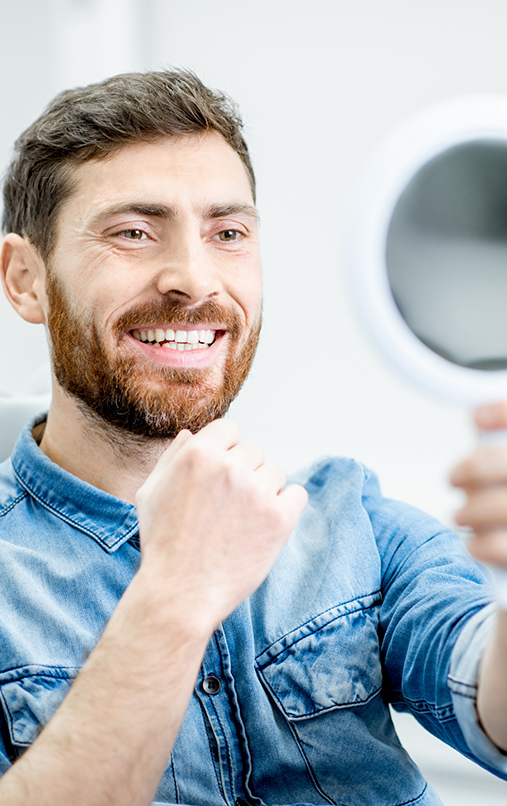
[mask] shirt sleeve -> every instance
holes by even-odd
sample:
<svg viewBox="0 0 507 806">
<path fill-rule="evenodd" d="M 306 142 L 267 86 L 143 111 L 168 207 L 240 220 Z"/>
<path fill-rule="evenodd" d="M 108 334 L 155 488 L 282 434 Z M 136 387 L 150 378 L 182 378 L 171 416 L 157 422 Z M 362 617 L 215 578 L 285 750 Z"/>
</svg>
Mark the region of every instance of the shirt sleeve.
<svg viewBox="0 0 507 806">
<path fill-rule="evenodd" d="M 484 568 L 469 555 L 456 534 L 420 511 L 402 503 L 382 498 L 375 478 L 372 474 L 365 485 L 363 503 L 369 515 L 376 538 L 382 567 L 382 603 L 380 611 L 380 636 L 386 698 L 396 710 L 410 711 L 423 726 L 436 736 L 498 776 L 507 779 L 506 757 L 487 739 L 479 724 L 475 708 L 476 676 L 481 652 L 490 630 L 492 613 L 489 577 Z"/>
</svg>

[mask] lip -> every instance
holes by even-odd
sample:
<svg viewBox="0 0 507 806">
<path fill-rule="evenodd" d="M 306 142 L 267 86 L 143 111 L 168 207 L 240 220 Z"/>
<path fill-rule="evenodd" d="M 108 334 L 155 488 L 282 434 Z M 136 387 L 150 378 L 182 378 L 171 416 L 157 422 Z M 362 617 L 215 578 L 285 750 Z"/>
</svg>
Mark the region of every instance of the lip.
<svg viewBox="0 0 507 806">
<path fill-rule="evenodd" d="M 215 325 L 169 325 L 165 324 L 159 326 L 164 330 L 170 329 L 187 331 L 196 330 L 214 330 L 216 334 L 214 343 L 204 348 L 185 351 L 170 349 L 134 339 L 131 330 L 125 334 L 128 342 L 134 349 L 136 353 L 141 355 L 159 365 L 172 367 L 187 368 L 206 368 L 214 362 L 223 350 L 228 340 L 228 331 L 219 328 Z M 134 330 L 146 330 L 148 326 L 136 326 Z M 159 325 L 150 324 L 148 329 L 156 329 Z"/>
</svg>

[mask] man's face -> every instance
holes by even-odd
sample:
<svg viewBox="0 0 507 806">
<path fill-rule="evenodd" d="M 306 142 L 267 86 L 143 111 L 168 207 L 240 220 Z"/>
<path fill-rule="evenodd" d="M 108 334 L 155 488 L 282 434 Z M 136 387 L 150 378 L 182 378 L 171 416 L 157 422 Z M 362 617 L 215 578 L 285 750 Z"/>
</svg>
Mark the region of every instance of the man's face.
<svg viewBox="0 0 507 806">
<path fill-rule="evenodd" d="M 76 169 L 76 188 L 59 213 L 55 248 L 49 261 L 47 278 L 48 320 L 55 374 L 60 385 L 84 406 L 110 424 L 147 437 L 173 437 L 183 427 L 195 431 L 225 413 L 248 373 L 257 346 L 261 315 L 261 275 L 256 214 L 248 178 L 240 158 L 218 134 L 128 145 L 104 160 L 88 162 Z"/>
</svg>

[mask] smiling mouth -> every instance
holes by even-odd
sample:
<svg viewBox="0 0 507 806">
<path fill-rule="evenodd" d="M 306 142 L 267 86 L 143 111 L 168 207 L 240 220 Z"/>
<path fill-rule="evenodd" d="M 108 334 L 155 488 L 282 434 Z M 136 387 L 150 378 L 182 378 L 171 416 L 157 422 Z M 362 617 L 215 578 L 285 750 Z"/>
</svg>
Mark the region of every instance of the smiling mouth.
<svg viewBox="0 0 507 806">
<path fill-rule="evenodd" d="M 133 338 L 141 342 L 168 349 L 183 351 L 199 349 L 205 349 L 211 346 L 215 341 L 218 331 L 214 330 L 189 330 L 187 331 L 170 329 L 155 328 L 151 329 L 135 329 L 130 332 Z"/>
</svg>

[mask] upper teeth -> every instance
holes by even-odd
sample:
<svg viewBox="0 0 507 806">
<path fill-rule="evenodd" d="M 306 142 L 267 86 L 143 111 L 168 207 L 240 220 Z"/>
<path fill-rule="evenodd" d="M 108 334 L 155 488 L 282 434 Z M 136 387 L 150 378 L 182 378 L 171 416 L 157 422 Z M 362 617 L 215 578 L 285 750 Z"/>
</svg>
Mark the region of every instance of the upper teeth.
<svg viewBox="0 0 507 806">
<path fill-rule="evenodd" d="M 215 331 L 209 330 L 192 330 L 188 331 L 169 329 L 156 328 L 152 329 L 133 330 L 132 334 L 135 339 L 145 342 L 152 342 L 161 346 L 173 349 L 182 350 L 196 349 L 209 346 L 215 340 Z"/>
</svg>

